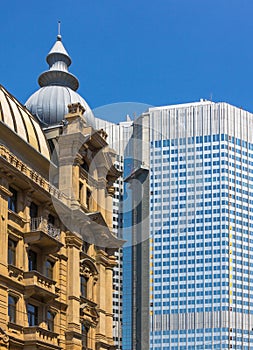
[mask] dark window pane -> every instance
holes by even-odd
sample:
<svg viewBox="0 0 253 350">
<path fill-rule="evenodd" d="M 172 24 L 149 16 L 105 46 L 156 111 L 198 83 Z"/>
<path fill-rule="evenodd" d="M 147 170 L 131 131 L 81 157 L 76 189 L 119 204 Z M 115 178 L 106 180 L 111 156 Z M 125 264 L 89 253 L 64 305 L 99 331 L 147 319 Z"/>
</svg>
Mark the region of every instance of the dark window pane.
<svg viewBox="0 0 253 350">
<path fill-rule="evenodd" d="M 16 323 L 16 310 L 17 298 L 13 296 L 9 295 L 8 298 L 8 310 L 9 322 Z"/>
<path fill-rule="evenodd" d="M 56 224 L 55 223 L 55 217 L 53 215 L 49 214 L 48 217 L 48 223 L 52 225 Z"/>
<path fill-rule="evenodd" d="M 27 307 L 28 318 L 28 322 L 29 326 L 33 326 L 38 325 L 38 307 L 31 304 L 28 304 Z"/>
<path fill-rule="evenodd" d="M 30 209 L 30 217 L 33 218 L 34 218 L 38 217 L 38 206 L 33 202 L 31 202 Z"/>
<path fill-rule="evenodd" d="M 53 332 L 54 330 L 54 320 L 55 314 L 53 312 L 49 311 L 47 313 L 47 322 L 48 330 Z"/>
<path fill-rule="evenodd" d="M 88 336 L 89 328 L 83 324 L 82 325 L 82 346 L 85 350 L 88 346 Z"/>
<path fill-rule="evenodd" d="M 14 240 L 9 239 L 8 242 L 8 264 L 15 265 L 16 263 L 16 242 L 12 241 Z"/>
<path fill-rule="evenodd" d="M 81 163 L 81 167 L 86 171 L 89 172 L 89 167 L 86 161 L 84 160 L 82 164 Z"/>
<path fill-rule="evenodd" d="M 28 255 L 28 267 L 29 271 L 36 270 L 37 270 L 37 253 L 31 250 L 29 250 Z"/>
<path fill-rule="evenodd" d="M 84 276 L 81 276 L 80 279 L 81 286 L 80 284 L 81 294 L 82 296 L 87 298 L 87 288 L 88 278 Z"/>
<path fill-rule="evenodd" d="M 12 196 L 10 198 L 9 196 L 8 203 L 8 209 L 12 210 L 13 212 L 17 212 L 17 192 L 14 188 L 10 187 L 9 188 L 10 192 L 12 192 Z"/>
<path fill-rule="evenodd" d="M 89 210 L 91 197 L 91 192 L 88 188 L 86 191 L 86 205 Z"/>
<path fill-rule="evenodd" d="M 51 279 L 53 279 L 53 273 L 54 263 L 52 261 L 48 260 L 46 262 L 46 276 Z"/>
</svg>

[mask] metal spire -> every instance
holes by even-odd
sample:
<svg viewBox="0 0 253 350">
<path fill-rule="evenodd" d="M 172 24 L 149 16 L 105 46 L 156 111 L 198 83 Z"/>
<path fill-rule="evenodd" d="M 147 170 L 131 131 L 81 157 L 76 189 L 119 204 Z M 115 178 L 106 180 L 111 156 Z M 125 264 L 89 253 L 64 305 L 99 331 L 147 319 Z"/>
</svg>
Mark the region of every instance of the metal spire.
<svg viewBox="0 0 253 350">
<path fill-rule="evenodd" d="M 39 77 L 38 82 L 41 87 L 46 86 L 52 85 L 65 86 L 69 87 L 75 91 L 78 89 L 79 85 L 78 79 L 72 74 L 68 70 L 68 68 L 71 64 L 71 59 L 64 46 L 63 47 L 61 32 L 61 23 L 62 22 L 58 21 L 58 31 L 57 40 L 48 54 L 46 59 L 49 65 L 49 70 L 42 73 Z"/>
<path fill-rule="evenodd" d="M 61 21 L 58 21 L 58 31 L 57 40 L 61 40 Z"/>
</svg>

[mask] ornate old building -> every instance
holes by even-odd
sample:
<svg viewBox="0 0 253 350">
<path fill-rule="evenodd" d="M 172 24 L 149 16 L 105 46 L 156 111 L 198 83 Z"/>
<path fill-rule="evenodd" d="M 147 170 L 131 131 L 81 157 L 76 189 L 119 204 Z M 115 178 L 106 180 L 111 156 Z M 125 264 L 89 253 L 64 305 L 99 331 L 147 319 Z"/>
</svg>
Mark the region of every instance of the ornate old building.
<svg viewBox="0 0 253 350">
<path fill-rule="evenodd" d="M 116 349 L 113 343 L 112 282 L 112 274 L 117 261 L 113 253 L 123 244 L 112 233 L 112 200 L 114 192 L 113 184 L 120 174 L 114 165 L 115 157 L 114 151 L 108 147 L 106 140 L 107 134 L 102 130 L 96 130 L 92 124 L 93 117 L 87 104 L 75 91 L 78 86 L 78 81 L 67 69 L 71 61 L 58 35 L 57 41 L 47 57 L 50 69 L 39 77 L 41 88 L 26 102 L 30 112 L 9 93 L 4 87 L 0 86 L 0 233 L 1 237 L 0 254 L 0 349 L 25 350 L 45 349 L 66 350 L 95 350 Z"/>
</svg>

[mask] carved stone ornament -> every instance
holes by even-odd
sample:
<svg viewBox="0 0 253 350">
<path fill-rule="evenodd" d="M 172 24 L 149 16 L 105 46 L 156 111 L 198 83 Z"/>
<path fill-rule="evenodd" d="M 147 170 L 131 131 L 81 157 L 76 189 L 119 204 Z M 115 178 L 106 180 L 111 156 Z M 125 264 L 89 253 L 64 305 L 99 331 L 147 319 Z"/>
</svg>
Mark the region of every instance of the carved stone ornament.
<svg viewBox="0 0 253 350">
<path fill-rule="evenodd" d="M 9 343 L 9 337 L 4 330 L 0 327 L 0 345 L 2 342 L 2 344 L 4 343 L 5 344 Z"/>
</svg>

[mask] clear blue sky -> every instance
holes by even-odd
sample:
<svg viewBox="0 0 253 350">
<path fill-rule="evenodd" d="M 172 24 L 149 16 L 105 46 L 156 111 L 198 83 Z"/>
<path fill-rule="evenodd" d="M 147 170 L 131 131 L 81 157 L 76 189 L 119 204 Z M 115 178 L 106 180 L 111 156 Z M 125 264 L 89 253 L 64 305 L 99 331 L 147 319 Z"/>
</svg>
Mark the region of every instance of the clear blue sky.
<svg viewBox="0 0 253 350">
<path fill-rule="evenodd" d="M 61 20 L 63 42 L 72 59 L 71 72 L 77 76 L 80 82 L 79 92 L 93 108 L 108 104 L 120 102 L 139 102 L 157 106 L 162 105 L 187 102 L 212 97 L 213 101 L 225 101 L 253 112 L 253 0 L 247 0 L 115 0 L 37 0 L 11 0 L 1 1 L 0 62 L 0 82 L 23 103 L 38 88 L 37 79 L 40 73 L 47 69 L 46 56 L 55 41 L 57 33 L 57 21 Z"/>
</svg>

